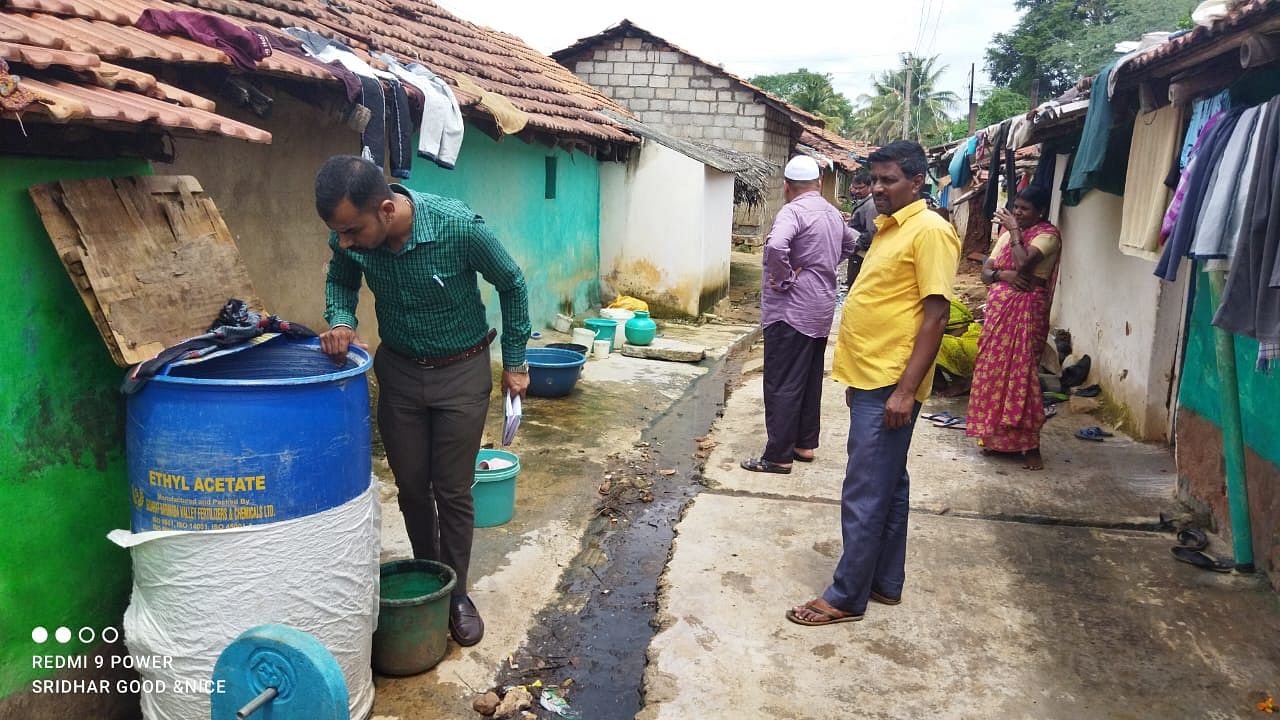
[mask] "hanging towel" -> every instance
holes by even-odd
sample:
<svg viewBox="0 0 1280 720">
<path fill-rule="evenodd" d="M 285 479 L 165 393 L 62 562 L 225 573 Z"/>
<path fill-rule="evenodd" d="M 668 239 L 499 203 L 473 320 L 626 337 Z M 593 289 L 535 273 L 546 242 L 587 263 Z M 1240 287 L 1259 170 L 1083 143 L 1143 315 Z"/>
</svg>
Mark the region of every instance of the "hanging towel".
<svg viewBox="0 0 1280 720">
<path fill-rule="evenodd" d="M 460 75 L 455 78 L 460 89 L 466 92 L 481 97 L 480 104 L 493 116 L 498 127 L 504 134 L 515 134 L 524 129 L 528 122 L 529 115 L 518 108 L 508 99 L 496 93 L 485 90 L 465 75 Z"/>
<path fill-rule="evenodd" d="M 1154 261 L 1159 257 L 1161 224 L 1172 194 L 1164 182 L 1170 162 L 1179 149 L 1184 112 L 1180 106 L 1168 105 L 1154 112 L 1139 116 L 1136 120 L 1126 176 L 1119 246 L 1121 253 Z"/>
<path fill-rule="evenodd" d="M 397 77 L 421 90 L 424 96 L 424 108 L 419 130 L 418 154 L 446 169 L 454 168 L 463 141 L 465 128 L 459 104 L 448 83 L 423 65 L 416 63 L 403 65 L 391 55 L 383 53 L 376 57 L 387 63 L 390 69 Z"/>
<path fill-rule="evenodd" d="M 178 35 L 221 51 L 240 69 L 250 71 L 256 69 L 258 61 L 270 55 L 272 51 L 268 38 L 215 15 L 200 12 L 184 11 L 167 11 L 148 9 L 143 11 L 135 25 L 140 29 L 156 35 Z"/>
</svg>

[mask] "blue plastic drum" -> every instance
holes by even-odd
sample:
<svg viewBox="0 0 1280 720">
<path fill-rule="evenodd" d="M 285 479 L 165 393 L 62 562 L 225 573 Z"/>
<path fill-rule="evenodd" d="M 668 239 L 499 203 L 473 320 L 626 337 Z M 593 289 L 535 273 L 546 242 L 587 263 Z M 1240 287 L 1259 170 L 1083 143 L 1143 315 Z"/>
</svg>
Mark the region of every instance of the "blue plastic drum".
<svg viewBox="0 0 1280 720">
<path fill-rule="evenodd" d="M 132 530 L 205 530 L 271 523 L 315 514 L 350 501 L 369 488 L 371 472 L 369 394 L 365 374 L 371 364 L 368 354 L 353 346 L 341 368 L 322 352 L 316 339 L 299 341 L 281 335 L 252 345 L 240 346 L 202 359 L 171 364 L 128 399 L 126 437 L 128 476 L 131 484 Z"/>
</svg>

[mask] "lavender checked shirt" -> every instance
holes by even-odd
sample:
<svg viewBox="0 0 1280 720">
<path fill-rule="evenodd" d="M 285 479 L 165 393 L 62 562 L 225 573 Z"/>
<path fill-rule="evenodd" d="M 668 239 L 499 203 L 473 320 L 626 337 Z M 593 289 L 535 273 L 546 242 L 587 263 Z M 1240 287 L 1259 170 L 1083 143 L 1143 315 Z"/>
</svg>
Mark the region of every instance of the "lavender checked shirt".
<svg viewBox="0 0 1280 720">
<path fill-rule="evenodd" d="M 761 307 L 761 327 L 784 321 L 797 331 L 809 337 L 818 338 L 829 336 L 836 303 L 837 289 L 836 270 L 839 263 L 854 253 L 857 236 L 845 223 L 841 213 L 816 191 L 810 191 L 795 198 L 779 211 L 764 247 Z"/>
</svg>

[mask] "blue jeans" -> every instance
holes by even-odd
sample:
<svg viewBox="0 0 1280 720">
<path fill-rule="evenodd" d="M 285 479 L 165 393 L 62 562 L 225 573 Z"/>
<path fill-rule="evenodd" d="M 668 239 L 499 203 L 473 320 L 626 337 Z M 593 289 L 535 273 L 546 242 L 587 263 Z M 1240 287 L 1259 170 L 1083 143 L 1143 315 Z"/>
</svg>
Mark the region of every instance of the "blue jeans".
<svg viewBox="0 0 1280 720">
<path fill-rule="evenodd" d="M 854 390 L 850 412 L 847 465 L 842 493 L 841 516 L 843 551 L 835 571 L 832 583 L 823 594 L 824 600 L 841 611 L 857 614 L 864 613 L 871 590 L 892 598 L 900 597 L 904 583 L 907 527 L 909 508 L 909 479 L 906 464 L 919 403 L 915 404 L 910 424 L 892 431 L 884 425 L 884 408 L 896 385 L 874 390 Z"/>
</svg>

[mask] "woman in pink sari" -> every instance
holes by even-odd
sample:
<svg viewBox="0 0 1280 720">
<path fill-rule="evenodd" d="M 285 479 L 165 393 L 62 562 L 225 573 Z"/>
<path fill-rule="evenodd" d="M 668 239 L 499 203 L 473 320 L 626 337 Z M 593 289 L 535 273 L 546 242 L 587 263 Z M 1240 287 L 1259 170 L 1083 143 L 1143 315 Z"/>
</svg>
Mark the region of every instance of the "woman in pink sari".
<svg viewBox="0 0 1280 720">
<path fill-rule="evenodd" d="M 1060 253 L 1060 235 L 1058 229 L 1045 220 L 1049 206 L 1049 193 L 1042 188 L 1030 187 L 1017 194 L 1012 213 L 1001 207 L 995 218 L 1005 228 L 984 265 L 981 278 L 989 285 L 985 318 L 972 383 L 965 433 L 978 438 L 987 453 L 1022 454 L 1026 469 L 1043 470 L 1043 461 L 1040 451 L 1040 430 L 1046 420 L 1038 372 L 1039 361 L 1049 329 L 1049 318 Z"/>
</svg>

